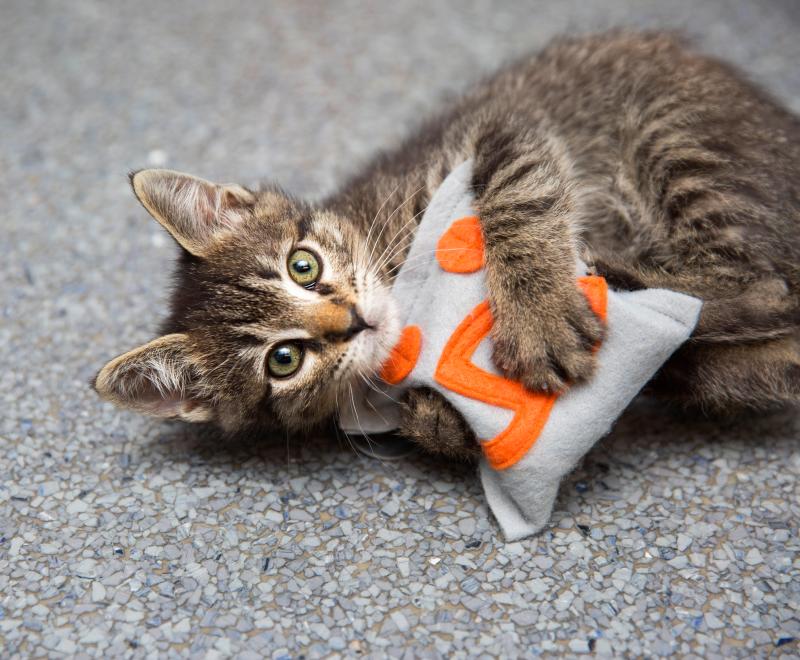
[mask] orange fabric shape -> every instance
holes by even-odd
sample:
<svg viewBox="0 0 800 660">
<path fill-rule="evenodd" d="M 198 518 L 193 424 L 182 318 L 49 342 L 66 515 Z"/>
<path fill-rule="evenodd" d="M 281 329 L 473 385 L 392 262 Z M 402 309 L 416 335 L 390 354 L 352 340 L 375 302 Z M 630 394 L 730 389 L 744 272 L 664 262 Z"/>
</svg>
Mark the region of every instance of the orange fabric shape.
<svg viewBox="0 0 800 660">
<path fill-rule="evenodd" d="M 392 350 L 380 373 L 381 379 L 390 385 L 396 385 L 403 381 L 412 371 L 418 360 L 421 351 L 422 339 L 422 334 L 419 326 L 412 325 L 404 327 L 399 340 Z"/>
<path fill-rule="evenodd" d="M 436 368 L 434 378 L 440 385 L 464 396 L 514 411 L 514 416 L 509 426 L 494 438 L 482 442 L 482 449 L 489 463 L 494 469 L 501 470 L 513 466 L 528 452 L 538 438 L 559 395 L 530 392 L 520 383 L 482 370 L 470 361 L 474 352 L 493 327 L 493 319 L 488 302 L 484 300 L 461 323 L 446 344 Z M 605 321 L 607 315 L 607 284 L 602 277 L 586 276 L 578 281 L 595 313 Z"/>
<path fill-rule="evenodd" d="M 607 322 L 608 286 L 606 281 L 603 277 L 597 276 L 583 276 L 578 279 L 578 283 L 587 298 L 591 309 L 603 322 Z"/>
<path fill-rule="evenodd" d="M 443 270 L 454 273 L 470 273 L 475 272 L 483 268 L 485 259 L 484 252 L 484 242 L 479 220 L 477 216 L 467 216 L 454 221 L 438 241 L 436 252 L 436 258 Z"/>
</svg>

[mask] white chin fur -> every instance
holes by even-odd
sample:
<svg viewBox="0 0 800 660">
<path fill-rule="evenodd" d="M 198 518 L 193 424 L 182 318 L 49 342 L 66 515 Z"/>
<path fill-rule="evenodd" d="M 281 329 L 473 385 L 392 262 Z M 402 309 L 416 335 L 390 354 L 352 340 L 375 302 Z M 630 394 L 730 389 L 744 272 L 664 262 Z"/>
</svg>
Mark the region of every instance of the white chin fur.
<svg viewBox="0 0 800 660">
<path fill-rule="evenodd" d="M 354 372 L 372 374 L 378 371 L 389 356 L 391 350 L 399 339 L 401 331 L 399 316 L 396 303 L 389 289 L 383 285 L 377 284 L 368 288 L 361 302 L 363 319 L 374 329 L 364 331 L 355 339 L 353 347 L 356 351 L 353 362 Z"/>
</svg>

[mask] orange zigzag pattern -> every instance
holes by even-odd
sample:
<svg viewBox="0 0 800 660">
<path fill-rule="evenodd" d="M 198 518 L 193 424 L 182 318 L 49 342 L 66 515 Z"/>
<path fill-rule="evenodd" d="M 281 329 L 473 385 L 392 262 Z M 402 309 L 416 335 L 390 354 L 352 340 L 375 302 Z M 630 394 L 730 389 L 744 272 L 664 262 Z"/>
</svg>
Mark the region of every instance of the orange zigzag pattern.
<svg viewBox="0 0 800 660">
<path fill-rule="evenodd" d="M 493 325 L 493 318 L 487 300 L 477 306 L 461 323 L 451 336 L 442 353 L 433 378 L 443 386 L 466 397 L 511 410 L 515 413 L 511 423 L 499 434 L 493 438 L 482 442 L 483 452 L 492 467 L 501 470 L 514 465 L 530 450 L 542 431 L 558 395 L 531 392 L 520 383 L 486 371 L 476 366 L 471 360 L 476 349 L 489 333 Z M 607 285 L 603 277 L 587 276 L 578 280 L 594 312 L 605 321 L 607 312 Z"/>
<path fill-rule="evenodd" d="M 519 383 L 485 371 L 473 364 L 471 360 L 475 350 L 489 333 L 493 325 L 493 318 L 487 301 L 477 306 L 459 325 L 448 341 L 438 362 L 434 378 L 440 385 L 467 397 L 514 411 L 514 416 L 509 426 L 494 438 L 482 442 L 483 452 L 494 469 L 505 469 L 519 461 L 533 445 L 544 427 L 558 394 L 533 393 Z M 436 257 L 443 270 L 455 273 L 472 273 L 484 267 L 485 249 L 479 219 L 473 215 L 455 220 L 437 243 Z M 602 277 L 586 276 L 578 280 L 594 312 L 605 321 L 607 313 L 607 284 Z"/>
</svg>

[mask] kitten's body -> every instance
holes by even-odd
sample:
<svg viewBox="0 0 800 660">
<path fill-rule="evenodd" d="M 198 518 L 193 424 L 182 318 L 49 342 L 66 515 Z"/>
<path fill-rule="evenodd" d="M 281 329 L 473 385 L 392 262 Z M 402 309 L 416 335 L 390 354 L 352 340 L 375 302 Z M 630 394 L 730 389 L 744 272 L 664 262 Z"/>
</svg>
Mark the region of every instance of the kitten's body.
<svg viewBox="0 0 800 660">
<path fill-rule="evenodd" d="M 385 253 L 384 279 L 402 263 L 415 223 L 434 190 L 453 167 L 469 157 L 475 160 L 474 186 L 487 248 L 487 281 L 495 318 L 495 357 L 499 366 L 531 387 L 557 389 L 590 377 L 594 365 L 590 348 L 603 333 L 574 284 L 575 257 L 581 256 L 612 282 L 624 287 L 657 286 L 691 293 L 707 301 L 693 341 L 672 358 L 653 383 L 653 390 L 685 403 L 725 411 L 740 407 L 763 407 L 797 400 L 800 393 L 800 352 L 797 345 L 800 302 L 800 121 L 724 65 L 686 51 L 676 40 L 666 36 L 618 34 L 558 42 L 536 57 L 523 59 L 478 86 L 397 149 L 382 154 L 337 193 L 310 211 L 273 192 L 262 194 L 248 237 L 269 213 L 283 215 L 287 223 L 304 221 L 313 228 L 327 222 L 356 236 L 343 244 L 368 246 L 373 260 Z M 428 392 L 415 392 L 409 398 L 404 431 L 433 451 L 467 454 L 473 449 L 471 433 L 443 400 Z M 222 323 L 202 322 L 214 280 L 241 277 L 241 259 L 232 267 L 234 239 L 225 234 L 220 267 L 199 294 L 195 289 L 199 268 L 189 256 L 170 324 L 170 332 L 200 332 Z M 98 388 L 119 402 L 130 405 L 107 378 Z M 187 309 L 186 299 L 207 297 Z M 179 230 L 153 212 L 176 235 Z M 205 392 L 215 385 L 206 378 Z M 287 415 L 272 410 L 285 423 Z"/>
<path fill-rule="evenodd" d="M 558 42 L 536 57 L 523 59 L 478 87 L 396 151 L 384 154 L 327 203 L 352 218 L 391 217 L 385 237 L 392 236 L 423 208 L 433 191 L 452 167 L 468 157 L 477 157 L 476 192 L 484 215 L 499 208 L 497 233 L 521 236 L 553 211 L 554 199 L 567 200 L 557 212 L 571 229 L 570 238 L 586 261 L 623 287 L 659 286 L 703 297 L 707 305 L 693 342 L 671 359 L 652 389 L 685 403 L 723 411 L 739 406 L 762 407 L 797 399 L 800 383 L 800 353 L 797 346 L 800 282 L 800 121 L 725 65 L 686 50 L 679 41 L 664 35 L 605 35 L 593 38 Z M 563 263 L 552 264 L 553 277 L 564 278 Z M 378 211 L 387 194 L 393 200 Z M 516 317 L 513 322 L 525 328 L 526 321 Z M 514 258 L 507 267 L 520 267 Z M 547 251 L 537 251 L 537 262 Z"/>
</svg>

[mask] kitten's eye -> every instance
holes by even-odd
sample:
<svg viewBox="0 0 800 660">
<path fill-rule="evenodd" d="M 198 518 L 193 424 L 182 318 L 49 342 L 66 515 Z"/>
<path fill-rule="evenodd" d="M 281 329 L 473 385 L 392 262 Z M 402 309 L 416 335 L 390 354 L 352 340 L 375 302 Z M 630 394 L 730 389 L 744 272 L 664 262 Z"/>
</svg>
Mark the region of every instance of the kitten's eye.
<svg viewBox="0 0 800 660">
<path fill-rule="evenodd" d="M 290 376 L 296 372 L 300 366 L 303 355 L 303 351 L 302 347 L 294 343 L 285 343 L 276 347 L 269 353 L 267 363 L 269 372 L 273 377 L 282 378 Z"/>
<path fill-rule="evenodd" d="M 291 254 L 288 261 L 288 266 L 289 274 L 295 282 L 306 288 L 313 288 L 318 280 L 320 273 L 320 266 L 317 257 L 308 250 L 298 249 Z"/>
</svg>

